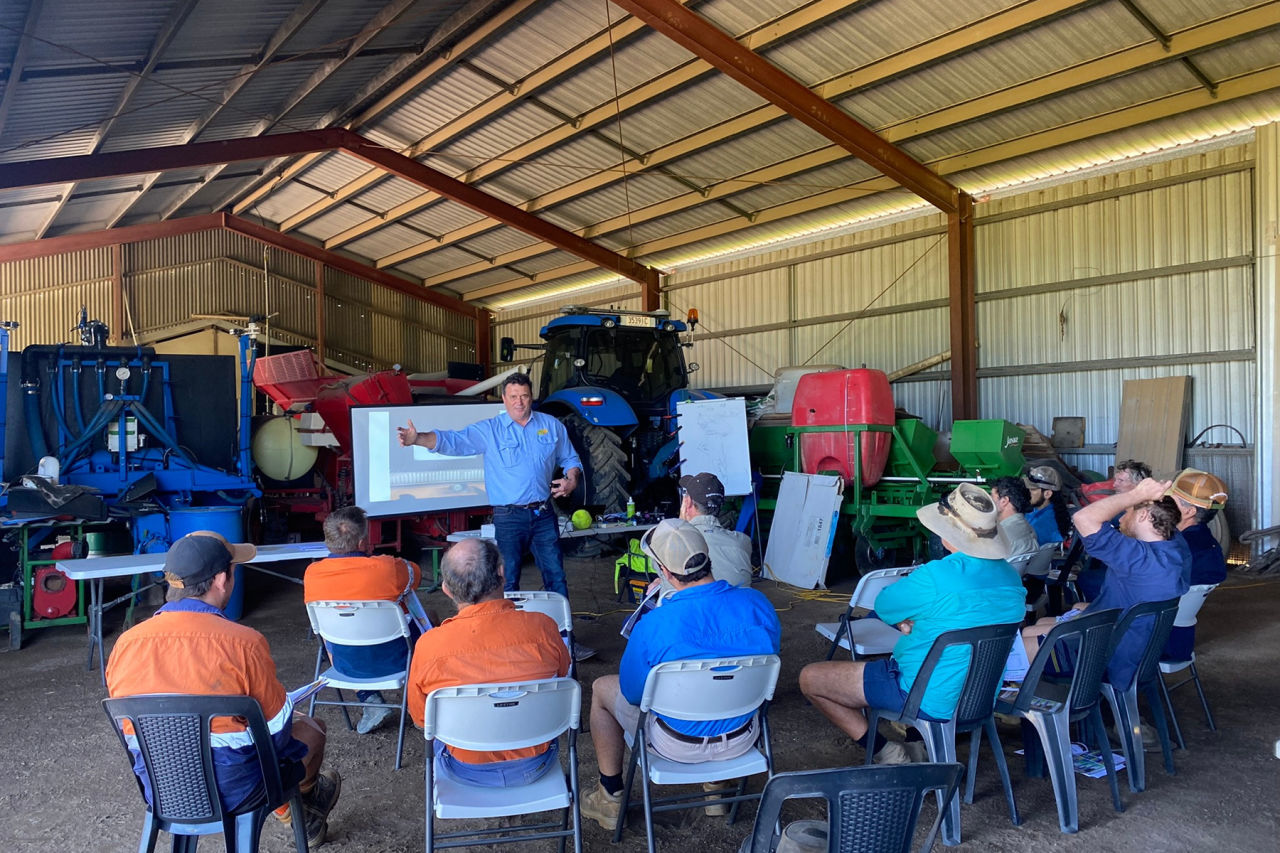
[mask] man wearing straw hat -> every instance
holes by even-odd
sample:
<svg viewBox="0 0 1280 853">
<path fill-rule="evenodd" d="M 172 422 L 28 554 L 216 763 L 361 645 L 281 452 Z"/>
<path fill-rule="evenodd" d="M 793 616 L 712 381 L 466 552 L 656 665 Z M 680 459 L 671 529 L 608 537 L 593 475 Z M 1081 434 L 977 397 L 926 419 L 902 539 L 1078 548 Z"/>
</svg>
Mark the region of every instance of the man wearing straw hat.
<svg viewBox="0 0 1280 853">
<path fill-rule="evenodd" d="M 940 537 L 948 555 L 923 565 L 879 594 L 876 601 L 877 616 L 903 631 L 890 658 L 864 662 L 823 661 L 807 665 L 800 674 L 801 691 L 828 719 L 863 747 L 875 752 L 877 763 L 901 764 L 908 760 L 905 747 L 869 731 L 861 709 L 871 707 L 900 711 L 935 638 L 947 631 L 989 625 L 1021 622 L 1026 596 L 1017 572 L 1006 561 L 1011 546 L 998 523 L 998 510 L 988 494 L 973 484 L 962 484 L 942 500 L 916 511 L 921 524 Z M 951 649 L 943 656 L 932 676 L 921 706 L 922 715 L 938 721 L 951 718 L 967 673 L 967 655 L 963 649 Z"/>
</svg>

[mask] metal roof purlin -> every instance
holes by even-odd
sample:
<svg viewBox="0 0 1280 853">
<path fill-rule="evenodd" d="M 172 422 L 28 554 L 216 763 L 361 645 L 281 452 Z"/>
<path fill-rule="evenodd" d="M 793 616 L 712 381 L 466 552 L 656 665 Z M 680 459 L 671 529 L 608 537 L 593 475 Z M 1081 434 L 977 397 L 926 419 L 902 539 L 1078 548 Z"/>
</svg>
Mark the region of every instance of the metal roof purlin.
<svg viewBox="0 0 1280 853">
<path fill-rule="evenodd" d="M 959 209 L 958 189 L 901 150 L 884 140 L 836 106 L 817 96 L 805 86 L 692 11 L 670 0 L 611 0 L 617 5 L 639 18 L 651 27 L 710 63 L 757 94 L 787 111 L 790 115 L 833 141 L 942 211 L 951 214 Z"/>
<path fill-rule="evenodd" d="M 9 72 L 3 93 L 0 97 L 0 133 L 2 133 L 10 110 L 14 101 L 14 94 L 21 79 L 32 40 L 26 35 L 35 31 L 42 8 L 43 0 L 31 0 L 24 23 L 23 30 L 18 36 L 17 44 L 9 66 Z"/>
</svg>

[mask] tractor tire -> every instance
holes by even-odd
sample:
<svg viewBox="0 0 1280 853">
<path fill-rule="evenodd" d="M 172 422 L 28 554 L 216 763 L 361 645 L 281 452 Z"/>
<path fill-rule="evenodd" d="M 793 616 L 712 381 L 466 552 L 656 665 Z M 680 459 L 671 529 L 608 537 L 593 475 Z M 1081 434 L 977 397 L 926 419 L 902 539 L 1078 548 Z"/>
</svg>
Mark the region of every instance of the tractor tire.
<svg viewBox="0 0 1280 853">
<path fill-rule="evenodd" d="M 562 420 L 583 463 L 583 473 L 578 488 L 571 497 L 574 507 L 602 507 L 602 513 L 623 512 L 628 498 L 627 490 L 630 478 L 627 468 L 627 453 L 623 450 L 621 437 L 611 429 L 593 425 L 577 414 L 571 414 Z"/>
</svg>

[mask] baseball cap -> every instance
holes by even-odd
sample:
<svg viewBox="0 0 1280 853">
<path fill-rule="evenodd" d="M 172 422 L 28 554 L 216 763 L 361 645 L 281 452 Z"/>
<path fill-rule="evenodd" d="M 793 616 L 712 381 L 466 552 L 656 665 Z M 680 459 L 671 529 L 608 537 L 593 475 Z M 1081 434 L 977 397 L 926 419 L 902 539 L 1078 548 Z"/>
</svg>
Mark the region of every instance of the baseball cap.
<svg viewBox="0 0 1280 853">
<path fill-rule="evenodd" d="M 1038 466 L 1030 469 L 1023 479 L 1026 486 L 1030 489 L 1051 490 L 1057 492 L 1062 491 L 1062 480 L 1058 471 L 1050 466 Z"/>
<path fill-rule="evenodd" d="M 723 503 L 725 495 L 724 485 L 716 475 L 706 472 L 682 476 L 679 481 L 679 487 L 687 492 L 694 502 L 712 511 L 718 510 Z"/>
<path fill-rule="evenodd" d="M 674 574 L 682 576 L 698 571 L 709 564 L 708 548 L 704 537 L 693 525 L 678 519 L 666 519 L 645 533 L 641 540 L 641 549 L 648 556 Z"/>
<path fill-rule="evenodd" d="M 1207 509 L 1221 509 L 1225 504 L 1228 497 L 1226 485 L 1220 478 L 1207 472 L 1192 468 L 1186 468 L 1178 474 L 1166 494 L 1177 497 L 1195 506 Z"/>
<path fill-rule="evenodd" d="M 256 547 L 251 544 L 231 544 L 221 535 L 213 531 L 196 531 L 182 537 L 172 545 L 166 555 L 163 571 L 170 586 L 177 588 L 189 588 L 205 582 L 234 565 L 252 560 L 256 553 Z"/>
</svg>

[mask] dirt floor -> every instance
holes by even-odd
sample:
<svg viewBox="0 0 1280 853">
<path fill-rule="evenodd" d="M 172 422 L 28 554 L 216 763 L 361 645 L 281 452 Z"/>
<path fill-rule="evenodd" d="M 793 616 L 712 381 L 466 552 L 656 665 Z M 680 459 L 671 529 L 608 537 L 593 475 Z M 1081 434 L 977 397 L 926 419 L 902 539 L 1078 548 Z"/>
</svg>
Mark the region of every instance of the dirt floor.
<svg viewBox="0 0 1280 853">
<path fill-rule="evenodd" d="M 1123 814 L 1113 812 L 1105 781 L 1079 778 L 1081 831 L 1073 836 L 1060 834 L 1049 781 L 1023 777 L 1018 728 L 1001 728 L 1024 825 L 1011 826 L 989 753 L 980 760 L 975 803 L 963 807 L 963 850 L 1004 851 L 1258 851 L 1280 851 L 1277 822 L 1280 763 L 1273 754 L 1280 731 L 1276 710 L 1280 683 L 1275 651 L 1280 645 L 1280 582 L 1236 575 L 1214 593 L 1201 613 L 1197 654 L 1220 731 L 1208 732 L 1190 687 L 1175 694 L 1189 749 L 1175 753 L 1177 776 L 1166 775 L 1156 754 L 1148 759 L 1148 791 L 1133 795 L 1122 780 Z M 143 809 L 124 757 L 99 704 L 104 695 L 97 673 L 85 670 L 85 633 L 66 627 L 29 632 L 22 650 L 0 654 L 0 681 L 6 688 L 0 718 L 6 769 L 0 776 L 0 851 L 124 851 L 136 849 Z M 324 851 L 406 851 L 423 849 L 423 741 L 408 734 L 402 771 L 393 772 L 395 732 L 391 726 L 365 737 L 346 730 L 336 709 L 323 710 L 330 727 L 327 761 L 345 780 Z M 862 753 L 804 702 L 795 684 L 800 667 L 825 655 L 826 644 L 812 629 L 814 622 L 834 620 L 853 585 L 847 580 L 824 598 L 766 582 L 757 585 L 779 609 L 783 625 L 783 671 L 770 719 L 778 771 L 861 764 Z M 298 586 L 250 573 L 245 622 L 267 634 L 283 681 L 290 688 L 311 679 L 315 655 Z M 584 695 L 595 677 L 615 672 L 624 644 L 617 630 L 629 609 L 613 598 L 611 559 L 568 561 L 578 640 L 600 651 L 580 667 Z M 755 816 L 750 806 L 734 826 L 692 810 L 658 817 L 657 838 L 662 850 L 735 851 Z M 630 853 L 645 850 L 644 833 L 633 812 L 632 826 L 616 848 L 594 822 L 584 821 L 585 848 Z M 263 851 L 292 851 L 291 836 L 271 820 L 263 835 Z M 589 735 L 579 738 L 583 788 L 595 784 L 595 763 Z M 108 646 L 121 630 L 122 610 L 107 616 Z M 435 592 L 424 603 L 443 614 L 452 612 L 446 598 Z M 201 849 L 223 850 L 220 839 L 208 839 Z M 537 585 L 537 572 L 525 570 L 525 586 Z M 511 849 L 554 849 L 546 842 Z M 799 807 L 789 816 L 817 816 Z"/>
</svg>

